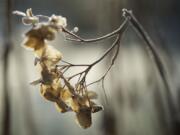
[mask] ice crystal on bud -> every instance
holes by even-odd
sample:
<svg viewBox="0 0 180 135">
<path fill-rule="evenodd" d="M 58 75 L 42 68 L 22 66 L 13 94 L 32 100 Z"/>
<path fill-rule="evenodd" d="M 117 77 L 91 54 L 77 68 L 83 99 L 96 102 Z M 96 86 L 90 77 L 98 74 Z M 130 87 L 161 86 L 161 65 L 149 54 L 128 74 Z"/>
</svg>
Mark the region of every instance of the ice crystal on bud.
<svg viewBox="0 0 180 135">
<path fill-rule="evenodd" d="M 79 29 L 78 27 L 74 27 L 73 32 L 76 33 L 80 30 Z"/>
</svg>

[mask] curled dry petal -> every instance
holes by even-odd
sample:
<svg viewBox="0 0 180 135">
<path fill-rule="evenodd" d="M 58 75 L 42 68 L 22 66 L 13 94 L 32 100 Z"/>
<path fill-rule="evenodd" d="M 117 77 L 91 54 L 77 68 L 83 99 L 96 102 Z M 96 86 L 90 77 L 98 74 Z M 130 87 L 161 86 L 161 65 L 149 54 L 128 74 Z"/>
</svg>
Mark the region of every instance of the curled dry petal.
<svg viewBox="0 0 180 135">
<path fill-rule="evenodd" d="M 32 17 L 26 16 L 22 18 L 22 21 L 24 25 L 28 25 L 37 24 L 39 22 L 39 18 L 35 16 Z"/>
<path fill-rule="evenodd" d="M 26 10 L 26 15 L 30 17 L 33 17 L 32 9 L 30 8 Z"/>
<path fill-rule="evenodd" d="M 23 16 L 23 17 L 27 15 L 23 12 L 19 11 L 16 10 L 16 11 L 11 12 L 16 15 Z"/>
</svg>

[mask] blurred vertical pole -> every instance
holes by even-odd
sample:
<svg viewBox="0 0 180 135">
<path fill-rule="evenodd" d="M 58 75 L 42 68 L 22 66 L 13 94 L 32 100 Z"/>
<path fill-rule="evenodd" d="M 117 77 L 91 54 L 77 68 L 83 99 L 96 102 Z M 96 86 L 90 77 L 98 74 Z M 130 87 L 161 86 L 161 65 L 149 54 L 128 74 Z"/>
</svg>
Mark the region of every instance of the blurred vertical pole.
<svg viewBox="0 0 180 135">
<path fill-rule="evenodd" d="M 2 130 L 2 134 L 5 135 L 10 135 L 10 122 L 11 118 L 10 113 L 11 112 L 10 107 L 10 101 L 8 87 L 8 64 L 10 49 L 12 45 L 11 44 L 11 0 L 6 0 L 5 15 L 4 29 L 3 34 L 4 42 L 3 63 L 3 74 L 4 82 L 3 86 L 4 92 L 3 98 L 4 96 L 3 116 Z"/>
<path fill-rule="evenodd" d="M 98 2 L 98 13 L 99 11 L 98 20 L 97 18 L 98 22 L 97 21 L 99 31 L 101 31 L 100 35 L 101 34 L 108 33 L 106 32 L 110 31 L 120 25 L 119 24 L 120 17 L 118 13 L 120 7 L 119 6 L 119 0 L 112 0 L 114 1 L 108 0 L 101 0 L 99 1 Z M 101 121 L 101 125 L 102 135 L 118 135 L 117 124 L 117 119 L 114 112 L 113 107 L 111 107 L 113 103 L 108 101 L 110 100 L 108 97 L 107 101 L 104 101 L 104 105 L 105 109 L 103 113 L 102 119 Z M 111 60 L 111 56 L 105 61 L 104 66 L 105 70 L 106 69 L 108 65 L 110 60 Z M 103 43 L 107 45 L 106 47 L 109 46 L 110 42 L 107 42 L 107 44 L 105 43 Z M 104 99 L 106 100 L 105 96 L 104 94 Z M 108 96 L 108 93 L 107 94 Z"/>
</svg>

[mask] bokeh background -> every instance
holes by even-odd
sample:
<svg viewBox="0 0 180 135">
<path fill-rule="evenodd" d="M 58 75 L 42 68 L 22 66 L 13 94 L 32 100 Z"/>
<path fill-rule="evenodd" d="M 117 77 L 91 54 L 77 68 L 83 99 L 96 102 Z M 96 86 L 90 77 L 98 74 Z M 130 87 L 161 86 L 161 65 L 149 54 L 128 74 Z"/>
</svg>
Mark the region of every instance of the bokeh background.
<svg viewBox="0 0 180 135">
<path fill-rule="evenodd" d="M 179 109 L 180 95 L 180 64 L 179 59 L 180 45 L 180 36 L 180 0 L 82 0 L 0 0 L 0 134 L 5 135 L 4 129 L 7 130 L 6 135 L 101 135 L 180 135 L 180 113 Z M 93 123 L 91 127 L 85 130 L 80 128 L 75 122 L 73 113 L 60 114 L 56 110 L 53 103 L 45 101 L 40 95 L 39 86 L 31 86 L 29 83 L 37 78 L 37 73 L 33 65 L 34 59 L 32 52 L 28 51 L 21 47 L 21 43 L 23 39 L 23 35 L 30 27 L 22 25 L 21 18 L 10 14 L 14 10 L 26 11 L 25 10 L 32 7 L 34 14 L 53 15 L 51 14 L 61 15 L 67 18 L 68 29 L 73 29 L 76 25 L 81 30 L 77 33 L 85 38 L 90 38 L 97 37 L 110 32 L 118 27 L 122 22 L 121 17 L 123 8 L 131 9 L 155 43 L 159 53 L 162 58 L 168 74 L 168 78 L 171 90 L 167 91 L 164 86 L 161 78 L 146 51 L 145 43 L 137 33 L 130 27 L 123 36 L 119 55 L 111 71 L 108 75 L 105 82 L 105 87 L 107 95 L 107 101 L 100 83 L 90 88 L 99 94 L 98 102 L 104 106 L 104 111 L 93 114 Z M 112 41 L 108 40 L 92 44 L 82 44 L 65 41 L 64 35 L 59 33 L 56 40 L 50 43 L 63 53 L 64 60 L 74 63 L 90 63 L 100 57 L 106 49 L 110 46 Z M 105 60 L 95 67 L 88 77 L 88 82 L 97 79 L 110 64 L 111 54 Z"/>
</svg>

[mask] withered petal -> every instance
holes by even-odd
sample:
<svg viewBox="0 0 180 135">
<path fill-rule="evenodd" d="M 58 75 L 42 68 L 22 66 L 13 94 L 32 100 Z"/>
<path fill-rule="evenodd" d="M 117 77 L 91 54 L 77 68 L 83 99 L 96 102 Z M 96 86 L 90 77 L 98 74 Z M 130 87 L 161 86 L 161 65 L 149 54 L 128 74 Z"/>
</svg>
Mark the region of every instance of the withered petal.
<svg viewBox="0 0 180 135">
<path fill-rule="evenodd" d="M 55 102 L 55 106 L 58 111 L 62 113 L 64 113 L 70 111 L 70 108 L 60 99 L 59 99 Z"/>
<path fill-rule="evenodd" d="M 79 126 L 85 129 L 91 126 L 92 122 L 91 110 L 88 108 L 81 108 L 81 110 L 77 113 L 76 114 L 76 122 L 79 124 L 77 125 L 81 125 Z"/>
</svg>

